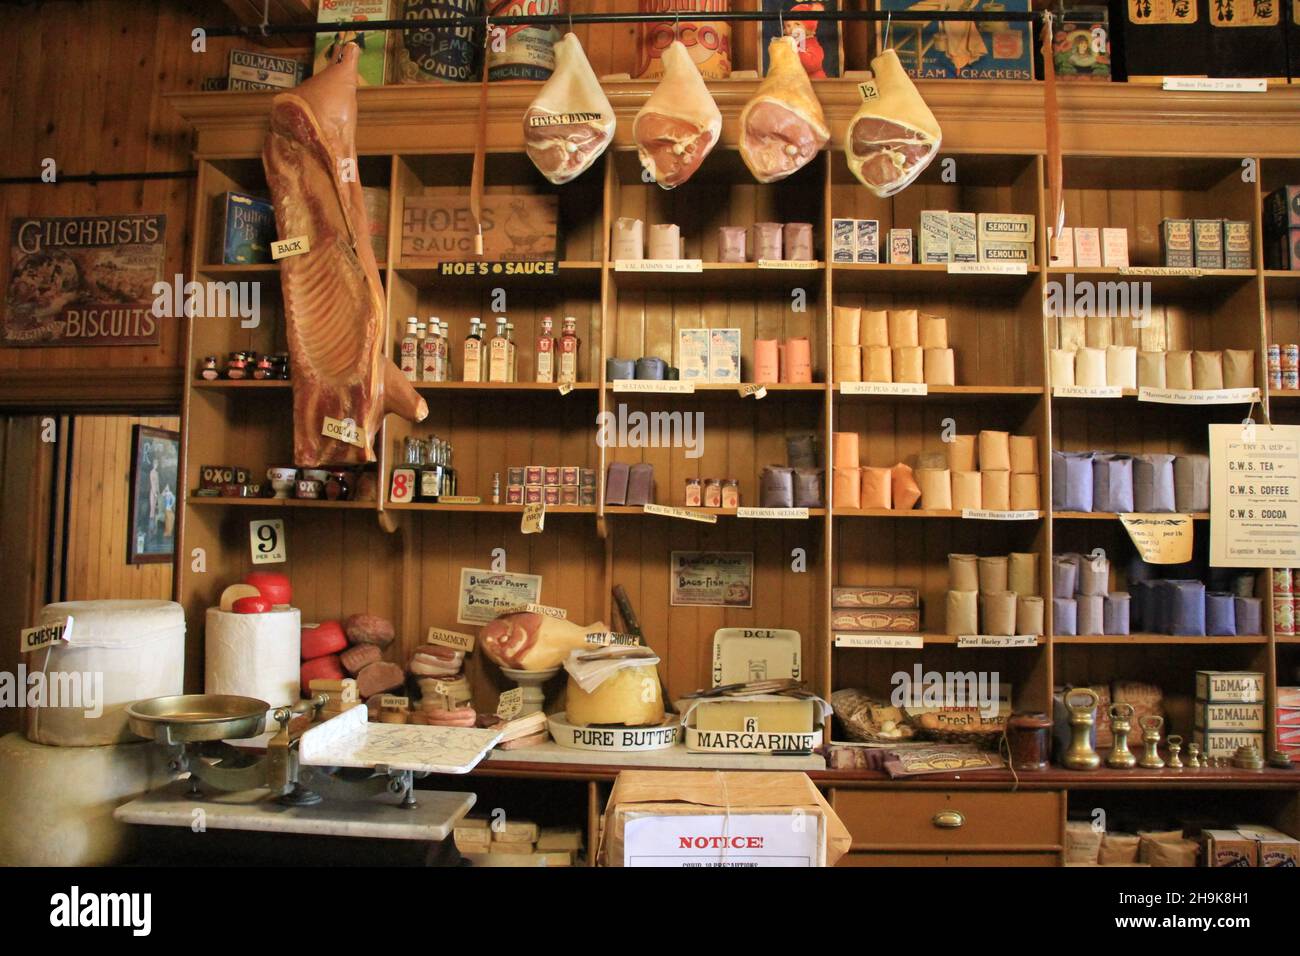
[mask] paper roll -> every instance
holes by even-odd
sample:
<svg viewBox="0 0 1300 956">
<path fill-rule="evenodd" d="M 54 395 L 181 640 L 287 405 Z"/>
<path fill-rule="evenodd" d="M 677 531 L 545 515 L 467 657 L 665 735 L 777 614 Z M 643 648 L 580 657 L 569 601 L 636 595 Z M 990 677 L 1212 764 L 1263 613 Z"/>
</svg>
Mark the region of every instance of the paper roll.
<svg viewBox="0 0 1300 956">
<path fill-rule="evenodd" d="M 1130 595 L 1126 592 L 1111 592 L 1104 597 L 1103 618 L 1103 628 L 1102 633 L 1108 635 L 1126 635 L 1130 633 L 1130 612 L 1131 606 Z"/>
<path fill-rule="evenodd" d="M 1013 591 L 1022 596 L 1039 594 L 1038 571 L 1038 553 L 1012 552 L 1008 557 L 1008 589 Z"/>
<path fill-rule="evenodd" d="M 923 348 L 923 376 L 926 384 L 932 386 L 950 386 L 955 385 L 955 358 L 954 351 L 949 348 Z"/>
<path fill-rule="evenodd" d="M 1039 470 L 1038 445 L 1036 436 L 1023 436 L 1011 435 L 1009 439 L 1009 454 L 1010 470 L 1015 474 L 1037 474 Z"/>
<path fill-rule="evenodd" d="M 753 379 L 754 383 L 771 384 L 779 383 L 778 341 L 774 339 L 754 339 L 754 368 Z"/>
<path fill-rule="evenodd" d="M 863 358 L 863 349 L 855 345 L 834 345 L 833 350 L 834 377 L 836 382 L 856 382 L 861 381 Z"/>
<path fill-rule="evenodd" d="M 1188 351 L 1177 350 L 1165 352 L 1165 368 L 1166 388 L 1184 390 L 1193 388 L 1192 352 Z"/>
<path fill-rule="evenodd" d="M 952 493 L 952 507 L 956 510 L 971 509 L 978 510 L 982 508 L 982 480 L 979 471 L 964 471 L 954 472 L 950 470 Z"/>
<path fill-rule="evenodd" d="M 971 554 L 952 553 L 948 555 L 949 588 L 956 591 L 979 591 L 978 556 Z"/>
<path fill-rule="evenodd" d="M 977 451 L 977 435 L 961 435 L 953 435 L 951 441 L 947 442 L 948 466 L 951 471 L 978 471 L 979 461 Z"/>
<path fill-rule="evenodd" d="M 982 621 L 982 629 L 979 633 L 991 635 L 1008 636 L 1013 635 L 1016 629 L 1018 596 L 1014 592 L 1003 591 L 980 594 L 980 606 Z"/>
<path fill-rule="evenodd" d="M 1053 597 L 1053 629 L 1055 634 L 1059 636 L 1074 636 L 1077 632 L 1077 606 L 1075 600 L 1071 597 Z"/>
<path fill-rule="evenodd" d="M 984 471 L 1011 471 L 1011 466 L 1009 433 L 1000 431 L 984 430 L 978 433 L 978 454 L 979 470 Z"/>
<path fill-rule="evenodd" d="M 1044 601 L 1040 596 L 1018 595 L 1016 615 L 1016 634 L 1026 636 L 1040 636 L 1044 634 Z"/>
<path fill-rule="evenodd" d="M 1106 385 L 1130 389 L 1137 388 L 1137 348 L 1132 346 L 1112 345 L 1106 349 Z"/>
<path fill-rule="evenodd" d="M 1076 384 L 1075 371 L 1075 350 L 1057 349 L 1052 349 L 1050 355 L 1050 385 L 1055 386 L 1072 386 Z"/>
<path fill-rule="evenodd" d="M 916 505 L 920 498 L 921 492 L 911 467 L 903 463 L 897 463 L 891 470 L 892 499 L 894 508 L 900 510 L 910 510 Z"/>
<path fill-rule="evenodd" d="M 644 258 L 643 246 L 644 226 L 641 220 L 633 218 L 618 218 L 613 225 L 613 234 L 611 244 L 611 254 L 615 260 L 640 260 Z"/>
<path fill-rule="evenodd" d="M 1255 354 L 1254 350 L 1225 349 L 1223 353 L 1223 380 L 1225 388 L 1248 388 L 1255 386 Z"/>
<path fill-rule="evenodd" d="M 1110 316 L 1094 316 L 1085 318 L 1085 347 L 1104 350 L 1113 344 L 1113 326 Z"/>
<path fill-rule="evenodd" d="M 952 504 L 951 484 L 949 471 L 945 469 L 918 469 L 914 474 L 921 491 L 920 505 L 923 510 L 951 510 Z"/>
<path fill-rule="evenodd" d="M 272 708 L 296 704 L 300 697 L 300 665 L 301 616 L 298 609 L 249 614 L 237 614 L 210 607 L 206 612 L 204 686 L 205 693 L 244 696 L 264 700 Z"/>
<path fill-rule="evenodd" d="M 1020 511 L 1025 510 L 1040 511 L 1041 505 L 1039 486 L 1039 478 L 1038 474 L 1012 473 L 1010 477 L 1010 487 L 1009 502 L 1010 510 Z"/>
<path fill-rule="evenodd" d="M 1218 351 L 1198 351 L 1192 352 L 1192 376 L 1194 389 L 1222 389 L 1224 385 L 1224 379 L 1222 353 Z"/>
<path fill-rule="evenodd" d="M 1072 316 L 1063 316 L 1058 319 L 1058 334 L 1059 348 L 1066 351 L 1073 352 L 1087 345 L 1084 318 Z"/>
<path fill-rule="evenodd" d="M 892 369 L 893 381 L 901 383 L 924 383 L 923 352 L 918 346 L 892 348 Z"/>
<path fill-rule="evenodd" d="M 977 560 L 978 578 L 978 590 L 984 594 L 1009 590 L 1008 584 L 1009 578 L 1009 560 L 1007 556 L 982 556 Z"/>
<path fill-rule="evenodd" d="M 987 510 L 1005 511 L 1010 509 L 1010 485 L 1011 473 L 1007 471 L 989 471 L 981 470 L 981 493 L 983 508 Z"/>
<path fill-rule="evenodd" d="M 948 328 L 948 322 L 945 317 L 927 314 L 919 314 L 919 345 L 925 349 L 949 349 Z"/>
<path fill-rule="evenodd" d="M 1134 457 L 1133 467 L 1134 501 L 1136 511 L 1148 513 L 1173 512 L 1176 507 L 1175 487 L 1173 465 L 1174 456 L 1166 454 L 1147 454 Z"/>
<path fill-rule="evenodd" d="M 861 506 L 865 509 L 892 509 L 892 484 L 893 480 L 892 469 L 880 467 L 862 467 L 861 472 Z"/>
<path fill-rule="evenodd" d="M 1162 389 L 1166 387 L 1166 357 L 1164 352 L 1158 351 L 1138 351 L 1137 356 L 1137 379 L 1138 387 L 1158 388 Z"/>
<path fill-rule="evenodd" d="M 861 314 L 860 335 L 861 344 L 865 347 L 886 347 L 890 346 L 888 313 L 884 310 L 873 310 L 863 309 Z"/>
<path fill-rule="evenodd" d="M 946 633 L 953 635 L 971 635 L 980 633 L 979 626 L 979 592 L 950 590 L 946 594 Z"/>
<path fill-rule="evenodd" d="M 864 346 L 861 351 L 862 355 L 862 362 L 861 375 L 863 381 L 872 382 L 893 382 L 893 365 L 892 350 L 884 346 Z"/>
<path fill-rule="evenodd" d="M 746 246 L 747 230 L 742 226 L 723 226 L 718 229 L 717 242 L 718 246 L 718 261 L 734 263 L 745 262 L 747 257 Z"/>
<path fill-rule="evenodd" d="M 1180 513 L 1209 511 L 1209 481 L 1210 463 L 1208 455 L 1180 455 L 1174 458 L 1174 481 L 1175 509 Z"/>
<path fill-rule="evenodd" d="M 836 346 L 856 346 L 861 345 L 860 335 L 861 331 L 861 319 L 862 309 L 858 307 L 837 306 L 833 307 L 833 341 Z"/>
<path fill-rule="evenodd" d="M 680 228 L 675 224 L 669 223 L 657 223 L 651 225 L 648 232 L 647 245 L 647 258 L 654 260 L 674 260 L 680 258 L 681 244 Z"/>
<path fill-rule="evenodd" d="M 806 337 L 791 337 L 784 344 L 785 368 L 782 374 L 782 380 L 791 384 L 808 384 L 812 383 L 811 348 L 810 340 Z"/>
<path fill-rule="evenodd" d="M 908 347 L 916 347 L 920 346 L 919 331 L 919 315 L 917 309 L 903 309 L 899 310 L 888 310 L 887 314 L 889 343 L 892 348 Z"/>
<path fill-rule="evenodd" d="M 1079 386 L 1097 387 L 1106 385 L 1106 349 L 1087 347 L 1078 350 L 1075 354 L 1075 384 Z"/>
<path fill-rule="evenodd" d="M 833 463 L 836 468 L 858 468 L 860 460 L 859 434 L 855 432 L 834 432 L 832 438 Z"/>
<path fill-rule="evenodd" d="M 1100 635 L 1104 633 L 1104 594 L 1082 594 L 1076 596 L 1076 633 L 1080 635 Z"/>
<path fill-rule="evenodd" d="M 834 467 L 832 477 L 833 507 L 855 509 L 861 508 L 861 479 L 860 468 L 856 467 Z"/>
</svg>

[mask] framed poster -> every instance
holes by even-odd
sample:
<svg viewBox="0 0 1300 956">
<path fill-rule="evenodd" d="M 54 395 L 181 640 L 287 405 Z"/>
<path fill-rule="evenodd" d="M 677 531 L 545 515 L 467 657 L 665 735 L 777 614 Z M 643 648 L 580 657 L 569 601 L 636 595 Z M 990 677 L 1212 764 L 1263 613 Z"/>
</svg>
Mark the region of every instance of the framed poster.
<svg viewBox="0 0 1300 956">
<path fill-rule="evenodd" d="M 540 602 L 542 579 L 539 575 L 462 568 L 460 575 L 457 622 L 463 624 L 483 625 L 495 619 L 498 615 L 511 609 Z"/>
<path fill-rule="evenodd" d="M 162 280 L 165 256 L 165 216 L 158 214 L 45 218 L 14 218 L 11 223 L 8 273 L 2 329 L 2 345 L 13 347 L 73 346 L 78 347 L 157 345 L 160 341 L 160 320 L 154 310 L 154 285 Z"/>
<path fill-rule="evenodd" d="M 752 607 L 753 583 L 753 552 L 695 552 L 673 551 L 671 555 L 670 603 L 674 606 L 702 606 L 748 608 Z"/>
<path fill-rule="evenodd" d="M 174 554 L 177 504 L 179 433 L 137 424 L 133 429 L 132 462 L 129 486 L 129 508 L 127 557 L 130 564 L 171 562 Z"/>
</svg>

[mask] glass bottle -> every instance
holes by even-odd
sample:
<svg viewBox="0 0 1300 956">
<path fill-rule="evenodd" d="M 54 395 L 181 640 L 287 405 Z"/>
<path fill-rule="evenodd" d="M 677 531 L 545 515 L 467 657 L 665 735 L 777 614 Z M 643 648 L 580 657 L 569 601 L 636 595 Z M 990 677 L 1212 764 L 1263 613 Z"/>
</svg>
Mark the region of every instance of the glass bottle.
<svg viewBox="0 0 1300 956">
<path fill-rule="evenodd" d="M 552 316 L 544 316 L 542 324 L 542 331 L 535 344 L 535 380 L 540 383 L 549 383 L 555 381 L 555 340 L 552 334 L 553 326 Z"/>
<path fill-rule="evenodd" d="M 563 321 L 561 338 L 558 343 L 558 364 L 557 381 L 561 383 L 576 383 L 579 359 L 580 340 L 577 335 L 576 326 L 576 317 L 566 316 Z"/>
<path fill-rule="evenodd" d="M 467 382 L 479 382 L 484 381 L 482 355 L 482 331 L 481 320 L 475 316 L 471 321 L 471 329 L 464 342 L 463 351 L 463 380 Z"/>
<path fill-rule="evenodd" d="M 416 317 L 408 317 L 406 327 L 406 334 L 399 342 L 399 366 L 405 378 L 410 381 L 418 381 L 419 373 L 419 367 L 417 321 Z"/>
</svg>

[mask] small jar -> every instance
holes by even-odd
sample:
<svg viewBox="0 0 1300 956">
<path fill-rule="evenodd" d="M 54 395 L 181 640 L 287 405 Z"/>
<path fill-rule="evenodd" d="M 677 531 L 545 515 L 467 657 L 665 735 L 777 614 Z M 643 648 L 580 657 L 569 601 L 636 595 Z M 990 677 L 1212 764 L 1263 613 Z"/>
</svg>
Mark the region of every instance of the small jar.
<svg viewBox="0 0 1300 956">
<path fill-rule="evenodd" d="M 330 470 L 324 484 L 324 492 L 326 500 L 348 500 L 352 492 L 352 476 L 347 470 Z"/>
<path fill-rule="evenodd" d="M 270 379 L 273 375 L 272 363 L 268 356 L 262 355 L 257 362 L 253 372 L 253 378 L 260 381 Z"/>
<path fill-rule="evenodd" d="M 720 480 L 711 478 L 705 479 L 703 487 L 703 507 L 718 508 L 722 507 L 721 499 L 722 495 L 722 486 Z"/>
<path fill-rule="evenodd" d="M 290 380 L 289 353 L 278 353 L 276 357 L 276 363 L 277 377 L 281 380 Z"/>
<path fill-rule="evenodd" d="M 721 493 L 721 507 L 728 509 L 735 509 L 740 507 L 740 498 L 739 485 L 737 479 L 725 479 L 722 484 Z"/>
<path fill-rule="evenodd" d="M 217 366 L 217 360 L 216 356 L 206 356 L 203 361 L 201 372 L 201 376 L 204 380 L 211 381 L 216 380 L 221 376 Z"/>
<path fill-rule="evenodd" d="M 247 374 L 247 364 L 243 354 L 239 352 L 234 352 L 230 354 L 227 364 L 226 377 L 231 380 L 242 380 L 246 378 Z"/>
<path fill-rule="evenodd" d="M 687 478 L 685 481 L 685 492 L 684 505 L 687 507 L 699 507 L 702 503 L 702 491 L 700 479 L 696 478 Z"/>
<path fill-rule="evenodd" d="M 1020 713 L 1011 715 L 1007 724 L 1007 735 L 1012 765 L 1016 771 L 1039 771 L 1048 769 L 1050 763 L 1052 720 L 1045 713 Z"/>
</svg>

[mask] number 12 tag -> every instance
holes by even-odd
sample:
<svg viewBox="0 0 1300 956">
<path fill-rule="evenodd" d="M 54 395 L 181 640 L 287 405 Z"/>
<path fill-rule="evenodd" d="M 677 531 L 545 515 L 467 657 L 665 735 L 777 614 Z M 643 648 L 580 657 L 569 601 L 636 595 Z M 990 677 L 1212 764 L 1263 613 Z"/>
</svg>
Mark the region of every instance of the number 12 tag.
<svg viewBox="0 0 1300 956">
<path fill-rule="evenodd" d="M 284 563 L 287 559 L 284 525 L 282 518 L 250 521 L 250 539 L 251 559 L 253 564 Z"/>
</svg>

